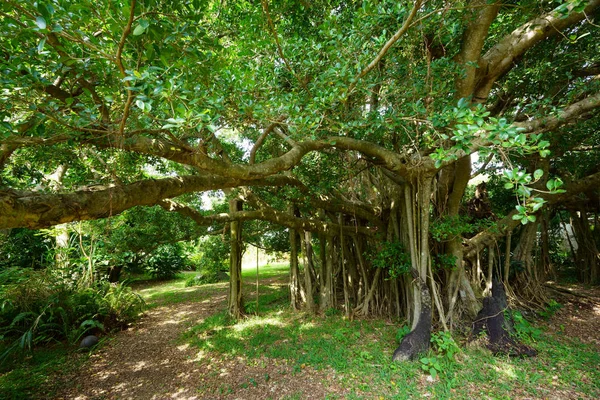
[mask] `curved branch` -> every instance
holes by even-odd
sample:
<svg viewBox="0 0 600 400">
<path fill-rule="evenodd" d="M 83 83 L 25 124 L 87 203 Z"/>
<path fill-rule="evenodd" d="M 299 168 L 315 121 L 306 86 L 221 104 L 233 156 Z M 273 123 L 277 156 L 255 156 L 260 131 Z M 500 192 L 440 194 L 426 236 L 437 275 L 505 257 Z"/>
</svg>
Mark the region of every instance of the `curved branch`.
<svg viewBox="0 0 600 400">
<path fill-rule="evenodd" d="M 590 14 L 600 6 L 600 0 L 591 0 L 583 12 L 572 12 L 566 16 L 555 10 L 532 20 L 521 26 L 502 39 L 486 53 L 479 62 L 478 83 L 474 95 L 475 100 L 480 101 L 486 100 L 494 82 L 512 68 L 514 60 L 541 41 L 556 34 L 586 18 L 586 14 Z"/>
<path fill-rule="evenodd" d="M 399 154 L 372 143 L 351 138 L 335 136 L 320 140 L 308 141 L 296 143 L 289 151 L 278 157 L 272 158 L 256 164 L 246 165 L 228 163 L 224 161 L 211 158 L 199 151 L 191 151 L 172 142 L 156 138 L 152 139 L 139 135 L 121 141 L 106 137 L 89 139 L 85 142 L 104 148 L 113 148 L 117 146 L 121 149 L 160 157 L 202 169 L 218 175 L 242 179 L 255 179 L 271 175 L 288 170 L 299 164 L 305 155 L 313 151 L 321 151 L 334 148 L 359 152 L 368 157 L 376 159 L 386 168 L 400 175 L 406 176 L 413 172 L 410 163 L 420 164 L 419 168 L 433 169 L 433 162 L 428 157 L 411 160 Z"/>
<path fill-rule="evenodd" d="M 364 68 L 360 72 L 353 80 L 349 86 L 347 92 L 348 96 L 352 92 L 359 80 L 361 79 L 377 66 L 390 49 L 399 39 L 403 35 L 407 32 L 422 3 L 422 0 L 416 0 L 409 15 L 400 28 L 384 45 L 374 59 Z"/>
</svg>

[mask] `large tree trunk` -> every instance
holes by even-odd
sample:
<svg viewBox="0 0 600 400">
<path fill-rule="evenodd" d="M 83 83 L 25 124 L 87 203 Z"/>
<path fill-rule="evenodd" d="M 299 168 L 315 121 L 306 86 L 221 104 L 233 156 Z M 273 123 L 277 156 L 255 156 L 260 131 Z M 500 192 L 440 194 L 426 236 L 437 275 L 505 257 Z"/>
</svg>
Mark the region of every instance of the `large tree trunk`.
<svg viewBox="0 0 600 400">
<path fill-rule="evenodd" d="M 244 313 L 244 307 L 242 293 L 242 278 L 241 274 L 242 256 L 242 223 L 237 221 L 230 222 L 230 281 L 228 299 L 228 313 L 235 318 L 240 318 Z M 229 199 L 229 212 L 234 213 L 243 209 L 243 202 L 237 198 Z"/>
<path fill-rule="evenodd" d="M 405 336 L 400 344 L 393 354 L 392 361 L 403 361 L 412 360 L 428 350 L 431 338 L 431 321 L 432 317 L 431 306 L 431 298 L 426 283 L 418 277 L 417 273 L 413 269 L 415 286 L 418 287 L 421 303 L 422 304 L 419 315 L 410 333 Z"/>
<path fill-rule="evenodd" d="M 474 338 L 478 338 L 481 332 L 486 332 L 488 337 L 487 347 L 495 354 L 507 354 L 511 356 L 534 356 L 538 353 L 532 348 L 518 342 L 512 337 L 513 327 L 510 319 L 505 318 L 505 313 L 508 309 L 508 306 L 504 287 L 501 281 L 494 279 L 493 282 L 491 296 L 484 298 L 483 307 L 477 316 L 473 325 L 473 330 L 472 334 Z"/>
<path fill-rule="evenodd" d="M 432 191 L 432 178 L 421 176 L 416 179 L 411 186 L 406 188 L 405 193 L 406 222 L 409 234 L 409 246 L 412 266 L 411 273 L 414 278 L 411 282 L 413 295 L 412 300 L 412 330 L 402 341 L 394 353 L 393 360 L 398 361 L 413 359 L 429 349 L 431 333 L 431 296 L 426 282 L 429 263 L 429 236 L 430 198 Z"/>
</svg>

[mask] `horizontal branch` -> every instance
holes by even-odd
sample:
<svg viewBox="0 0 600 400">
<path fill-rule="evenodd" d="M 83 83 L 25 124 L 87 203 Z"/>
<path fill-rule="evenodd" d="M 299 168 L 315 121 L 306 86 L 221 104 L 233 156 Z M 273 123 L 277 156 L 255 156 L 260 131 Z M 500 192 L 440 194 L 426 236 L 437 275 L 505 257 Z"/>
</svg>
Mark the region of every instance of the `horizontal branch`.
<svg viewBox="0 0 600 400">
<path fill-rule="evenodd" d="M 535 118 L 529 121 L 513 123 L 514 126 L 522 129 L 522 132 L 526 134 L 539 133 L 559 128 L 561 126 L 573 122 L 578 118 L 592 112 L 600 110 L 600 93 L 598 93 L 566 107 L 560 110 L 554 115 L 545 117 Z M 454 163 L 456 160 L 476 152 L 485 147 L 489 147 L 493 145 L 492 141 L 486 138 L 478 138 L 472 141 L 468 150 L 457 150 L 452 153 L 454 159 L 449 159 L 441 164 L 441 168 Z"/>
<path fill-rule="evenodd" d="M 562 109 L 554 116 L 538 118 L 528 121 L 516 123 L 514 125 L 523 129 L 525 133 L 541 132 L 555 129 L 562 125 L 573 121 L 577 118 L 595 110 L 600 108 L 600 93 L 597 93 Z"/>
<path fill-rule="evenodd" d="M 251 185 L 262 186 L 275 186 L 291 184 L 290 178 L 283 176 L 274 176 L 263 179 L 251 181 L 218 176 L 181 176 L 183 177 L 143 180 L 127 185 L 100 186 L 65 194 L 59 194 L 5 190 L 0 190 L 0 229 L 23 227 L 37 229 L 74 221 L 99 219 L 115 215 L 135 206 L 152 206 L 162 200 L 189 193 Z"/>
<path fill-rule="evenodd" d="M 259 220 L 266 221 L 292 229 L 303 231 L 308 231 L 328 235 L 337 235 L 340 231 L 340 225 L 334 223 L 306 218 L 296 217 L 288 213 L 284 212 L 268 207 L 255 210 L 239 211 L 231 213 L 224 213 L 205 215 L 185 205 L 170 200 L 160 201 L 159 205 L 168 211 L 179 213 L 194 220 L 198 225 L 205 226 L 209 226 L 218 223 L 237 221 Z M 378 230 L 360 226 L 343 226 L 343 230 L 349 234 L 354 234 L 358 233 L 372 236 L 376 234 Z"/>
</svg>

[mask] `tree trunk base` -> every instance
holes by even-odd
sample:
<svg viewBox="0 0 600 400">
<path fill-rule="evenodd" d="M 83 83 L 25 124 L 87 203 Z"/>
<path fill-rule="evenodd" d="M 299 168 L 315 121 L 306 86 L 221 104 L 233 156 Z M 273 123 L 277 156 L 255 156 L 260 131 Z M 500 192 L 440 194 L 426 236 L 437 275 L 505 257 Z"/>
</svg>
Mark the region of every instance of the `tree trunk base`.
<svg viewBox="0 0 600 400">
<path fill-rule="evenodd" d="M 487 342 L 486 347 L 495 355 L 505 355 L 523 357 L 529 356 L 530 357 L 537 355 L 536 350 L 524 344 L 517 342 L 510 334 L 513 328 L 510 320 L 506 319 L 504 315 L 507 303 L 504 288 L 501 282 L 494 280 L 492 292 L 492 296 L 483 299 L 483 308 L 479 312 L 473 325 L 473 337 L 478 338 L 484 331 L 487 335 Z"/>
<path fill-rule="evenodd" d="M 431 306 L 431 298 L 426 284 L 420 279 L 418 279 L 421 291 L 422 305 L 421 311 L 419 315 L 419 319 L 414 329 L 403 338 L 399 346 L 393 354 L 392 361 L 403 361 L 414 360 L 421 354 L 427 352 L 430 346 L 431 334 L 431 321 L 432 317 Z"/>
</svg>

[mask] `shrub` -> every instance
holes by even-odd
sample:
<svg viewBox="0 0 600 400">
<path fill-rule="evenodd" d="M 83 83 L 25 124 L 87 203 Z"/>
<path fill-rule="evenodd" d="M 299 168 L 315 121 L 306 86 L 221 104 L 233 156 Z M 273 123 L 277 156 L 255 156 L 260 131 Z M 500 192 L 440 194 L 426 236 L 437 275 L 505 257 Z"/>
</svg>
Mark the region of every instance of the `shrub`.
<svg viewBox="0 0 600 400">
<path fill-rule="evenodd" d="M 103 324 L 109 328 L 116 327 L 114 328 L 124 329 L 142 313 L 145 307 L 145 303 L 143 299 L 129 287 L 123 283 L 113 284 L 104 281 L 98 291 L 99 295 L 98 304 L 98 315 L 103 318 Z"/>
<path fill-rule="evenodd" d="M 144 307 L 144 301 L 127 286 L 103 283 L 84 289 L 64 279 L 60 279 L 50 271 L 38 271 L 13 268 L 0 271 L 0 343 L 0 347 L 4 347 L 0 360 L 4 361 L 10 356 L 29 351 L 37 344 L 66 340 L 75 344 L 82 336 L 91 331 L 95 333 L 102 330 L 122 329 L 138 317 Z"/>
<path fill-rule="evenodd" d="M 165 244 L 158 247 L 144 262 L 145 270 L 155 279 L 159 279 L 161 280 L 173 278 L 179 272 L 185 269 L 185 259 L 181 247 L 177 244 Z"/>
<path fill-rule="evenodd" d="M 202 256 L 198 265 L 198 270 L 204 278 L 205 283 L 213 283 L 219 281 L 219 276 L 224 276 L 221 274 L 229 270 L 229 261 L 230 247 L 228 242 L 219 236 L 210 236 L 201 243 Z"/>
<path fill-rule="evenodd" d="M 229 276 L 224 272 L 220 271 L 216 273 L 208 272 L 210 273 L 201 273 L 197 275 L 187 278 L 185 282 L 185 287 L 189 287 L 225 281 L 229 280 Z"/>
</svg>

